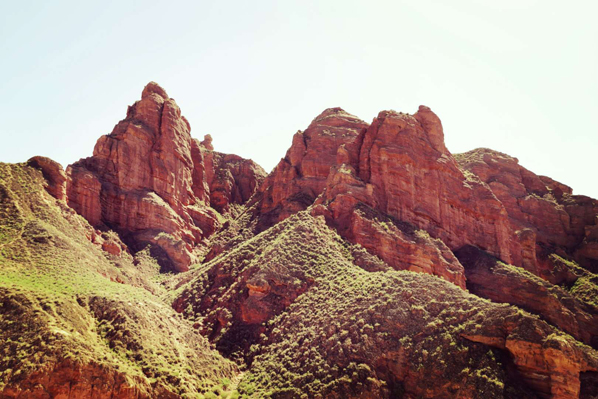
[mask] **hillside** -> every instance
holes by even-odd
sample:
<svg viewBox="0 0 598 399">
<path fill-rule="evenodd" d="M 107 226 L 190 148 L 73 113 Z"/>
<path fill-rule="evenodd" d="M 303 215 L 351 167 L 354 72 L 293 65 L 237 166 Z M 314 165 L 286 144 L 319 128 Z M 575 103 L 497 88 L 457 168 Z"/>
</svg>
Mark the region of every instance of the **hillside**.
<svg viewBox="0 0 598 399">
<path fill-rule="evenodd" d="M 598 398 L 598 200 L 574 195 L 570 187 L 525 169 L 512 157 L 486 148 L 453 155 L 445 146 L 441 120 L 424 105 L 414 115 L 384 110 L 369 124 L 339 108 L 329 108 L 293 136 L 290 149 L 269 175 L 254 161 L 215 151 L 211 135 L 200 141 L 191 137 L 191 127 L 174 100 L 157 83 L 150 82 L 111 133 L 99 138 L 91 156 L 65 168 L 48 158 L 35 157 L 23 164 L 0 164 L 0 336 L 3 343 L 0 364 L 0 398 L 236 398 Z"/>
<path fill-rule="evenodd" d="M 2 397 L 41 397 L 65 395 L 69 397 L 189 397 L 219 385 L 223 378 L 233 378 L 238 372 L 237 367 L 213 350 L 208 341 L 194 330 L 189 322 L 183 319 L 160 299 L 163 290 L 158 283 L 158 266 L 148 254 L 140 253 L 134 258 L 125 250 L 115 255 L 101 249 L 124 246 L 114 233 L 106 232 L 98 236 L 84 219 L 45 192 L 42 173 L 24 164 L 14 165 L 0 164 L 1 237 L 0 250 L 0 298 L 1 304 L 0 333 L 3 344 L 0 362 Z"/>
</svg>

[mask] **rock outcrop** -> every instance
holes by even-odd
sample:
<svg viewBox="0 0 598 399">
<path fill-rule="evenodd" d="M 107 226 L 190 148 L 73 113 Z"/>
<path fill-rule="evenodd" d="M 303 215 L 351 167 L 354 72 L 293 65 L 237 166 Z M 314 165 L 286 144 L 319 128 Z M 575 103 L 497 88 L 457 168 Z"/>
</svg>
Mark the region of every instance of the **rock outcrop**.
<svg viewBox="0 0 598 399">
<path fill-rule="evenodd" d="M 226 154 L 214 151 L 211 135 L 207 134 L 202 142 L 193 138 L 191 150 L 194 165 L 193 176 L 193 189 L 197 197 L 222 214 L 229 213 L 231 204 L 242 205 L 250 199 L 264 180 L 267 173 L 257 164 L 253 161 L 233 154 Z"/>
<path fill-rule="evenodd" d="M 9 399 L 18 398 L 44 399 L 49 397 L 56 398 L 60 397 L 77 399 L 92 398 L 137 399 L 150 399 L 148 392 L 138 388 L 135 383 L 129 382 L 126 374 L 111 370 L 107 370 L 98 365 L 82 365 L 72 361 L 66 361 L 51 368 L 29 375 L 27 379 L 12 387 L 5 388 L 1 393 L 3 398 Z M 168 392 L 161 392 L 165 398 L 176 398 L 175 394 Z"/>
<path fill-rule="evenodd" d="M 66 201 L 66 187 L 67 177 L 61 165 L 57 162 L 49 158 L 40 156 L 31 157 L 27 162 L 27 164 L 37 169 L 41 170 L 43 175 L 47 182 L 46 189 L 52 196 L 61 201 Z"/>
<path fill-rule="evenodd" d="M 517 237 L 511 244 L 512 263 L 523 266 L 532 273 L 550 281 L 553 273 L 553 267 L 548 260 L 548 255 L 556 253 L 569 257 L 596 272 L 598 263 L 598 253 L 592 249 L 598 247 L 596 217 L 598 213 L 598 202 L 588 197 L 573 195 L 570 187 L 544 176 L 539 176 L 519 165 L 517 159 L 496 151 L 482 148 L 456 155 L 459 166 L 467 173 L 473 174 L 489 187 L 497 198 L 501 201 L 507 211 L 512 229 Z"/>
<path fill-rule="evenodd" d="M 69 205 L 95 226 L 106 226 L 120 233 L 127 242 L 137 250 L 149 244 L 163 263 L 179 271 L 186 270 L 194 258 L 194 247 L 214 231 L 209 228 L 216 225 L 216 215 L 197 196 L 192 187 L 194 166 L 191 150 L 190 126 L 177 105 L 160 86 L 152 82 L 144 88 L 141 99 L 128 109 L 127 117 L 116 125 L 112 133 L 101 137 L 96 144 L 92 157 L 82 160 L 66 168 L 70 179 L 68 186 Z"/>
<path fill-rule="evenodd" d="M 427 273 L 439 276 L 465 289 L 465 278 L 463 267 L 447 246 L 439 239 L 434 239 L 424 230 L 420 230 L 413 224 L 398 220 L 374 208 L 377 204 L 373 198 L 372 187 L 356 177 L 354 169 L 350 166 L 344 164 L 339 167 L 332 167 L 326 188 L 316 201 L 312 209 L 313 215 L 323 215 L 330 226 L 335 228 L 339 234 L 353 243 L 361 245 L 369 252 L 376 255 L 390 266 L 398 270 L 407 270 Z"/>
<path fill-rule="evenodd" d="M 555 286 L 520 268 L 502 263 L 475 247 L 466 246 L 455 253 L 465 268 L 465 274 L 467 278 L 467 289 L 472 293 L 499 303 L 508 303 L 519 307 L 540 316 L 545 320 L 571 335 L 579 341 L 598 349 L 598 309 L 578 299 L 565 288 Z"/>
<path fill-rule="evenodd" d="M 410 222 L 445 242 L 449 248 L 455 249 L 467 244 L 475 245 L 497 256 L 505 261 L 510 262 L 509 244 L 510 232 L 507 214 L 503 206 L 486 186 L 471 180 L 467 180 L 444 145 L 442 126 L 437 116 L 423 105 L 414 116 L 389 111 L 381 112 L 366 132 L 360 152 L 358 177 L 372 187 L 372 193 L 377 209 L 402 221 Z"/>
<path fill-rule="evenodd" d="M 68 167 L 68 204 L 97 228 L 116 230 L 134 251 L 150 246 L 153 254 L 164 267 L 185 272 L 205 246 L 206 240 L 222 225 L 217 212 L 227 212 L 231 203 L 242 204 L 254 194 L 265 175 L 264 170 L 252 161 L 237 156 L 213 152 L 211 136 L 207 135 L 203 143 L 191 138 L 189 122 L 185 119 L 175 101 L 156 83 L 151 82 L 144 89 L 140 100 L 128 108 L 126 118 L 117 124 L 111 134 L 99 138 L 91 158 L 83 159 Z"/>
<path fill-rule="evenodd" d="M 581 385 L 581 377 L 584 373 L 591 372 L 595 373 L 598 369 L 598 362 L 582 347 L 578 347 L 574 342 L 554 333 L 548 325 L 529 319 L 517 320 L 517 317 L 508 317 L 499 325 L 494 325 L 485 321 L 476 332 L 465 332 L 461 336 L 471 341 L 508 351 L 513 360 L 514 366 L 531 389 L 540 397 L 566 399 L 576 399 L 580 397 Z"/>
<path fill-rule="evenodd" d="M 296 212 L 306 209 L 324 189 L 331 167 L 338 164 L 337 157 L 341 163 L 348 162 L 353 163 L 357 162 L 361 138 L 368 124 L 339 108 L 329 108 L 316 117 L 304 132 L 298 131 L 293 137 L 292 144 L 286 155 L 273 170 L 259 189 L 262 196 L 259 205 L 260 220 L 259 225 L 260 230 L 267 228 Z"/>
<path fill-rule="evenodd" d="M 228 213 L 231 205 L 235 204 L 240 205 L 246 203 L 253 195 L 264 180 L 267 174 L 261 167 L 251 160 L 245 159 L 233 154 L 225 154 L 218 152 L 212 151 L 207 154 L 206 164 L 210 168 L 207 176 L 210 189 L 210 203 L 212 207 L 221 213 Z"/>
<path fill-rule="evenodd" d="M 462 267 L 449 252 L 468 244 L 475 245 L 510 263 L 510 243 L 513 235 L 505 208 L 488 187 L 478 180 L 467 179 L 444 144 L 443 128 L 439 119 L 428 107 L 422 106 L 416 114 L 412 115 L 383 110 L 370 126 L 339 108 L 326 110 L 312 122 L 306 131 L 297 133 L 286 156 L 266 179 L 260 190 L 258 230 L 265 228 L 295 212 L 314 204 L 320 207 L 313 212 L 326 216 L 329 224 L 352 242 L 361 244 L 396 268 L 418 270 L 441 276 L 464 287 Z M 406 223 L 427 232 L 435 239 L 439 239 L 434 250 L 421 251 L 421 247 L 412 240 L 407 240 L 397 232 L 390 234 L 375 234 L 370 223 L 363 223 L 362 214 L 354 211 L 361 205 L 401 223 Z M 412 254 L 410 262 L 404 254 Z"/>
<path fill-rule="evenodd" d="M 67 168 L 69 180 L 67 187 L 69 205 L 96 227 L 114 229 L 135 252 L 148 245 L 164 267 L 180 271 L 187 270 L 205 244 L 206 240 L 221 224 L 218 214 L 209 204 L 213 203 L 218 211 L 227 211 L 229 203 L 243 203 L 253 194 L 265 174 L 262 169 L 250 160 L 213 152 L 210 136 L 202 144 L 190 137 L 190 125 L 173 99 L 156 83 L 151 82 L 144 88 L 141 100 L 129 107 L 126 118 L 117 124 L 111 134 L 101 137 L 96 144 L 92 157 L 81 160 Z"/>
</svg>

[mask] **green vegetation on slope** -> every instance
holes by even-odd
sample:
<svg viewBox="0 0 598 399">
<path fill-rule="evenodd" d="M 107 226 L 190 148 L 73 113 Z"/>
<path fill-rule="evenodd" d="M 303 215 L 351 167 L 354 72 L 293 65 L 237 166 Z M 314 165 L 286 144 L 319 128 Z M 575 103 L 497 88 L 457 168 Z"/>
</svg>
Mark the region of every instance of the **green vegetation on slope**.
<svg viewBox="0 0 598 399">
<path fill-rule="evenodd" d="M 509 339 L 548 348 L 567 347 L 584 355 L 587 362 L 598 362 L 595 352 L 537 318 L 513 306 L 485 301 L 436 276 L 393 270 L 376 257 L 340 238 L 322 219 L 301 211 L 257 236 L 245 232 L 240 241 L 234 238 L 246 221 L 235 222 L 215 240 L 225 249 L 207 263 L 194 266 L 190 272 L 170 278 L 158 275 L 158 267 L 148 253 L 109 255 L 88 239 L 95 233 L 85 220 L 43 192 L 41 173 L 23 165 L 0 165 L 0 339 L 7 344 L 0 348 L 0 392 L 8 398 L 39 389 L 51 390 L 66 381 L 91 381 L 95 390 L 144 397 L 214 397 L 291 398 L 400 397 L 404 392 L 416 397 L 458 396 L 488 398 L 535 397 L 507 347 L 487 342 Z M 227 356 L 245 362 L 246 372 L 240 375 L 238 367 L 218 354 L 200 332 Z M 589 301 L 593 292 L 580 284 L 570 289 Z M 515 267 L 504 266 L 504 272 L 536 278 Z"/>
<path fill-rule="evenodd" d="M 147 257 L 140 256 L 133 264 L 133 258 L 125 253 L 118 257 L 103 252 L 87 238 L 94 231 L 84 219 L 45 193 L 41 173 L 23 165 L 0 164 L 0 341 L 5 342 L 0 352 L 0 392 L 15 396 L 23 389 L 41 389 L 35 385 L 43 381 L 43 375 L 51 370 L 67 379 L 76 373 L 114 380 L 123 386 L 129 386 L 141 396 L 201 397 L 202 392 L 210 395 L 214 388 L 220 389 L 222 379 L 235 377 L 236 366 L 223 358 L 180 316 L 158 298 L 161 288 L 150 279 L 158 270 Z"/>
<path fill-rule="evenodd" d="M 472 295 L 450 283 L 430 275 L 391 270 L 374 257 L 367 258 L 369 262 L 378 262 L 377 268 L 356 266 L 356 258 L 363 258 L 363 249 L 350 245 L 327 227 L 322 219 L 300 212 L 192 272 L 194 278 L 184 283 L 175 294 L 174 306 L 191 319 L 226 352 L 245 358 L 251 366 L 238 387 L 239 393 L 253 397 L 339 397 L 395 397 L 403 392 L 429 397 L 456 394 L 475 397 L 534 397 L 512 364 L 511 356 L 503 349 L 496 349 L 462 338 L 500 326 L 520 323 L 533 326 L 529 333 L 522 327 L 517 330 L 518 339 L 537 339 L 533 332 L 540 328 L 562 337 L 566 336 L 535 317 L 510 305 L 499 305 Z"/>
</svg>

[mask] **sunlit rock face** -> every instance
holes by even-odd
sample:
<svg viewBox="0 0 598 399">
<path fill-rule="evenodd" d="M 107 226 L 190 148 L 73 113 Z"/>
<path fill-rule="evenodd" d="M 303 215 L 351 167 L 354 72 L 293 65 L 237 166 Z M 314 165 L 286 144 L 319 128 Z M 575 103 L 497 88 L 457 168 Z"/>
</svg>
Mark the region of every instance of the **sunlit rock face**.
<svg viewBox="0 0 598 399">
<path fill-rule="evenodd" d="M 252 195 L 265 173 L 251 161 L 234 156 L 230 157 L 212 151 L 211 140 L 204 142 L 206 146 L 191 138 L 189 123 L 174 100 L 156 83 L 151 82 L 144 88 L 141 100 L 129 107 L 126 118 L 117 124 L 111 134 L 99 138 L 91 158 L 83 159 L 67 168 L 69 205 L 96 227 L 115 229 L 136 251 L 148 245 L 164 266 L 179 271 L 187 270 L 189 265 L 196 260 L 196 249 L 205 245 L 205 241 L 220 225 L 217 213 L 209 204 L 214 201 L 219 211 L 226 211 L 229 203 L 240 203 Z M 232 168 L 236 177 L 229 180 L 212 178 L 228 173 Z"/>
<path fill-rule="evenodd" d="M 478 181 L 468 180 L 444 145 L 444 136 L 440 120 L 428 107 L 422 106 L 414 116 L 385 110 L 369 125 L 339 108 L 326 110 L 313 121 L 305 131 L 294 135 L 292 145 L 285 156 L 259 189 L 261 196 L 258 206 L 258 226 L 263 229 L 315 203 L 321 207 L 315 211 L 326 215 L 330 225 L 351 241 L 361 244 L 397 268 L 423 271 L 445 277 L 463 288 L 465 283 L 461 265 L 450 254 L 450 249 L 456 249 L 467 244 L 474 244 L 509 262 L 511 233 L 508 217 L 504 207 L 487 186 Z M 442 241 L 441 246 L 432 251 L 421 248 L 411 239 L 401 239 L 400 228 L 391 234 L 372 227 L 372 223 L 363 223 L 363 213 L 354 213 L 357 206 L 369 208 L 387 218 L 410 225 L 411 230 L 421 229 L 427 231 L 431 237 Z M 400 248 L 412 254 L 411 261 L 400 255 L 391 255 Z"/>
<path fill-rule="evenodd" d="M 331 167 L 337 164 L 337 155 L 341 147 L 348 161 L 357 162 L 360 143 L 364 132 L 368 124 L 339 108 L 329 108 L 316 117 L 304 132 L 299 131 L 293 137 L 292 144 L 284 157 L 266 179 L 259 189 L 261 197 L 259 204 L 260 221 L 259 225 L 261 230 L 271 226 L 298 211 L 306 209 L 324 189 Z"/>
<path fill-rule="evenodd" d="M 509 223 L 504 207 L 487 187 L 477 182 L 468 180 L 457 166 L 455 160 L 445 146 L 442 126 L 438 117 L 423 105 L 414 115 L 385 111 L 380 113 L 366 132 L 360 152 L 358 176 L 372 187 L 373 205 L 382 212 L 402 221 L 408 222 L 429 232 L 431 236 L 441 239 L 449 248 L 455 249 L 467 244 L 473 244 L 508 262 L 511 258 L 508 248 L 510 236 Z"/>
<path fill-rule="evenodd" d="M 95 308 L 86 291 L 72 300 L 74 310 L 94 313 L 93 326 L 102 314 L 114 323 L 129 322 L 121 331 L 104 323 L 99 348 L 104 349 L 106 336 L 118 342 L 137 326 L 149 340 L 156 332 L 171 364 L 194 357 L 188 352 L 179 357 L 180 344 L 191 341 L 173 333 L 188 329 L 204 336 L 219 353 L 245 365 L 234 381 L 212 380 L 216 392 L 229 389 L 247 397 L 405 398 L 590 398 L 598 396 L 598 267 L 598 201 L 573 194 L 569 187 L 523 168 L 514 157 L 484 148 L 453 155 L 446 148 L 441 120 L 425 105 L 413 114 L 382 110 L 369 124 L 339 108 L 328 108 L 294 136 L 288 152 L 268 176 L 254 161 L 215 151 L 211 134 L 200 141 L 191 137 L 189 124 L 172 98 L 157 84 L 150 83 L 110 134 L 99 138 L 92 156 L 68 167 L 65 174 L 60 165 L 45 157 L 34 157 L 25 164 L 0 168 L 0 261 L 5 258 L 9 275 L 23 262 L 26 277 L 32 271 L 30 259 L 23 261 L 19 254 L 47 250 L 55 255 L 69 253 L 65 242 L 75 239 L 95 257 L 97 270 L 79 262 L 81 252 L 71 255 L 85 275 L 108 279 L 120 294 L 125 283 L 161 293 L 148 313 L 137 299 L 124 298 L 117 313 L 112 301 Z M 13 378 L 3 394 L 21 397 L 34 389 L 80 397 L 100 392 L 86 381 L 103 377 L 109 382 L 100 391 L 115 397 L 143 397 L 126 370 L 115 374 L 90 364 L 73 375 L 73 363 L 57 361 L 50 375 L 27 371 L 32 385 Z M 215 369 L 185 366 L 185 377 L 158 378 L 142 357 L 156 354 L 129 341 L 122 358 L 139 364 L 150 385 L 162 381 L 175 390 L 188 379 L 211 372 L 230 378 L 237 368 Z M 0 318 L 0 333 L 17 331 L 9 320 L 34 308 L 9 293 L 0 310 L 12 316 Z M 31 201 L 14 181 L 37 181 L 38 195 Z M 155 260 L 166 270 L 185 272 L 156 280 Z M 51 223 L 50 214 L 65 214 L 69 223 Z M 63 391 L 65 381 L 81 390 Z M 176 327 L 164 328 L 166 320 L 177 320 Z M 213 359 L 201 351 L 200 357 L 211 365 Z M 43 258 L 44 268 L 54 264 Z M 86 326 L 79 331 L 96 333 Z"/>
<path fill-rule="evenodd" d="M 598 210 L 598 201 L 584 196 L 573 195 L 571 188 L 545 176 L 539 176 L 519 165 L 517 159 L 499 152 L 484 148 L 457 155 L 459 166 L 474 175 L 489 186 L 496 197 L 501 201 L 508 213 L 511 228 L 514 232 L 511 242 L 512 263 L 522 266 L 531 272 L 554 283 L 561 279 L 554 271 L 555 266 L 548 255 L 554 253 L 571 258 L 593 271 L 598 271 L 598 249 L 596 217 Z"/>
</svg>

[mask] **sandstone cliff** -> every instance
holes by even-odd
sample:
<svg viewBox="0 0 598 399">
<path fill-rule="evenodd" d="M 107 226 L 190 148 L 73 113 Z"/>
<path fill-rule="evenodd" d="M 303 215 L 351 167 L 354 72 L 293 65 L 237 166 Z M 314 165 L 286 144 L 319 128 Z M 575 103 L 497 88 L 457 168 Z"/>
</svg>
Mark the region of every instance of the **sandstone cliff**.
<svg viewBox="0 0 598 399">
<path fill-rule="evenodd" d="M 99 138 L 92 155 L 64 169 L 46 157 L 33 157 L 25 164 L 0 166 L 0 338 L 7 344 L 0 349 L 0 397 L 157 397 L 398 398 L 597 398 L 598 392 L 598 200 L 575 195 L 568 186 L 527 170 L 514 157 L 484 148 L 454 155 L 446 148 L 441 120 L 425 105 L 413 114 L 382 110 L 369 124 L 339 108 L 328 108 L 294 136 L 285 156 L 268 176 L 254 161 L 215 151 L 210 134 L 201 141 L 191 137 L 190 125 L 165 90 L 152 81 L 110 134 Z M 161 270 L 181 272 L 158 277 Z"/>
<path fill-rule="evenodd" d="M 96 227 L 114 229 L 135 252 L 150 244 L 153 254 L 165 267 L 184 272 L 206 245 L 206 241 L 220 226 L 221 218 L 209 204 L 214 203 L 219 212 L 226 211 L 229 203 L 239 203 L 252 195 L 265 172 L 251 161 L 234 156 L 227 158 L 221 154 L 214 153 L 210 142 L 207 148 L 190 136 L 190 125 L 174 100 L 156 83 L 151 82 L 144 88 L 141 100 L 129 107 L 126 118 L 117 124 L 111 134 L 101 137 L 96 144 L 92 157 L 83 159 L 67 168 L 68 177 L 67 192 L 69 205 Z M 230 180 L 212 178 L 228 173 L 230 168 L 236 172 Z"/>
<path fill-rule="evenodd" d="M 598 271 L 598 253 L 593 249 L 598 247 L 596 217 L 598 213 L 598 201 L 584 196 L 573 195 L 570 187 L 544 176 L 539 176 L 519 165 L 517 159 L 498 152 L 486 149 L 478 149 L 457 156 L 459 164 L 464 170 L 472 173 L 482 181 L 487 184 L 495 195 L 504 205 L 509 217 L 511 228 L 519 239 L 511 242 L 511 250 L 514 263 L 523 267 L 547 280 L 551 280 L 554 266 L 550 262 L 548 258 L 551 252 L 570 257 L 593 271 Z"/>
</svg>

